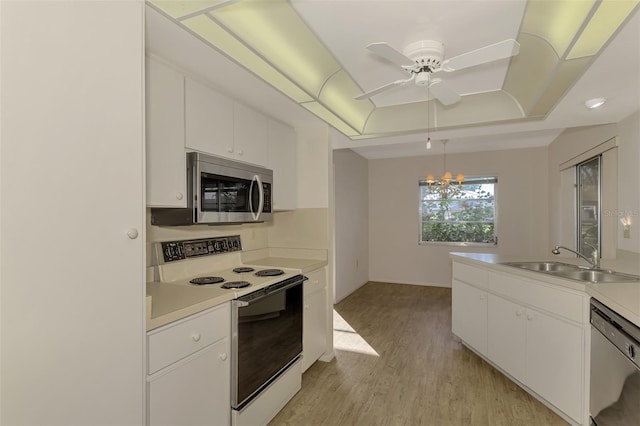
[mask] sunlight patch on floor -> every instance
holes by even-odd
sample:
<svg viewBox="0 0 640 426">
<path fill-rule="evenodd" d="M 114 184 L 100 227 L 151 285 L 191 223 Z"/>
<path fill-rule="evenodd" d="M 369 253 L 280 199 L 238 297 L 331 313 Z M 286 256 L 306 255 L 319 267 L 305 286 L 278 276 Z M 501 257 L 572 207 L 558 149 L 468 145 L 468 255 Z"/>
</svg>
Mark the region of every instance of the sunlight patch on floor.
<svg viewBox="0 0 640 426">
<path fill-rule="evenodd" d="M 363 337 L 359 335 L 347 321 L 338 313 L 334 309 L 333 313 L 334 345 L 334 349 L 339 350 L 352 352 L 380 357 L 379 355 L 372 346 L 367 343 Z"/>
</svg>

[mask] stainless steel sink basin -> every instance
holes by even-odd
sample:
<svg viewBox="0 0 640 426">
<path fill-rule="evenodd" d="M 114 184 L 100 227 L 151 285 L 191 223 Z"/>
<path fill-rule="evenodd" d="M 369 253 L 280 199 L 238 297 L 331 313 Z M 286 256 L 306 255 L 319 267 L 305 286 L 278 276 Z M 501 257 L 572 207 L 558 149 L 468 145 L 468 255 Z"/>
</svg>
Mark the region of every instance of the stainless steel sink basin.
<svg viewBox="0 0 640 426">
<path fill-rule="evenodd" d="M 543 272 L 575 271 L 579 270 L 579 266 L 557 262 L 507 262 L 503 265 L 511 266 L 534 271 Z"/>
<path fill-rule="evenodd" d="M 607 283 L 618 282 L 622 283 L 631 282 L 640 282 L 640 276 L 625 274 L 607 270 L 595 269 L 589 269 L 575 265 L 558 262 L 506 262 L 502 265 L 510 266 L 564 278 L 582 282 L 601 283 Z"/>
<path fill-rule="evenodd" d="M 607 283 L 610 282 L 640 282 L 640 277 L 632 275 L 625 274 L 604 270 L 576 270 L 574 271 L 561 271 L 555 272 L 552 274 L 566 278 L 576 280 L 596 283 L 603 282 Z"/>
</svg>

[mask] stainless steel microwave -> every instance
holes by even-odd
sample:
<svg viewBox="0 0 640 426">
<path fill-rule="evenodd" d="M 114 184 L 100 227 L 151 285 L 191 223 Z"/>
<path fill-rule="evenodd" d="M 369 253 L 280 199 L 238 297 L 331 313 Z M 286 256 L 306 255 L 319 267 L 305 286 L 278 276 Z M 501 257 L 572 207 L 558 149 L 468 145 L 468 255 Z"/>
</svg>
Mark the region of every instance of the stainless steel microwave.
<svg viewBox="0 0 640 426">
<path fill-rule="evenodd" d="M 268 169 L 223 158 L 190 151 L 186 156 L 187 190 L 187 208 L 151 208 L 151 224 L 161 226 L 175 226 L 199 224 L 208 224 L 212 225 L 272 221 L 272 194 L 273 172 Z"/>
</svg>

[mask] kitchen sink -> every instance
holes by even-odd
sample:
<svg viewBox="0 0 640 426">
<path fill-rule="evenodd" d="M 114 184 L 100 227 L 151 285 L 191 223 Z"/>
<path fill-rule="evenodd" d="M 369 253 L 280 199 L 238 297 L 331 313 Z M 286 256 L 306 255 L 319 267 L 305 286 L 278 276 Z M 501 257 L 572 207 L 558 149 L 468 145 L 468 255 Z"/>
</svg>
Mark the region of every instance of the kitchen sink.
<svg viewBox="0 0 640 426">
<path fill-rule="evenodd" d="M 579 266 L 564 263 L 556 262 L 506 262 L 508 263 L 503 263 L 504 265 L 511 266 L 534 271 L 543 272 L 573 271 L 577 270 Z"/>
<path fill-rule="evenodd" d="M 558 262 L 504 262 L 503 265 L 515 267 L 573 280 L 582 282 L 601 283 L 611 283 L 616 282 L 620 283 L 635 282 L 640 282 L 640 276 L 620 273 L 608 270 L 596 269 L 590 269 L 575 265 Z"/>
<path fill-rule="evenodd" d="M 606 270 L 588 270 L 560 271 L 553 274 L 561 277 L 580 281 L 584 281 L 596 283 L 603 282 L 640 282 L 640 277 L 632 275 L 624 274 Z"/>
</svg>

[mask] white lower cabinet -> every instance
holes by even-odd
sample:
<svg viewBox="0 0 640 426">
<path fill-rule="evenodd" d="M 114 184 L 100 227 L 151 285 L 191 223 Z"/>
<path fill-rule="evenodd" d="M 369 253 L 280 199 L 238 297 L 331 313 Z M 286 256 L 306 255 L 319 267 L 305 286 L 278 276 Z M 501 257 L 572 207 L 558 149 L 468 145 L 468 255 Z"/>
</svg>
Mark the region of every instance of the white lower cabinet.
<svg viewBox="0 0 640 426">
<path fill-rule="evenodd" d="M 527 309 L 526 318 L 526 343 L 527 385 L 534 391 L 561 409 L 573 419 L 581 419 L 582 401 L 584 394 L 583 368 L 585 364 L 584 353 L 585 348 L 582 327 L 540 312 Z"/>
<path fill-rule="evenodd" d="M 488 297 L 488 358 L 517 380 L 524 382 L 525 376 L 525 356 L 526 338 L 525 309 L 519 305 L 492 294 Z"/>
<path fill-rule="evenodd" d="M 148 390 L 149 424 L 170 426 L 181 425 L 197 426 L 204 425 L 221 426 L 230 424 L 230 395 L 228 387 L 224 385 L 230 381 L 229 350 L 229 339 L 224 339 L 215 344 L 211 345 L 172 367 L 167 368 L 149 379 Z"/>
<path fill-rule="evenodd" d="M 316 361 L 322 356 L 325 351 L 327 334 L 326 328 L 327 318 L 327 289 L 326 268 L 322 268 L 307 274 L 308 280 L 304 282 L 303 289 L 303 347 L 302 370 L 304 372 Z"/>
<path fill-rule="evenodd" d="M 487 292 L 454 279 L 452 287 L 452 331 L 455 334 L 481 354 L 487 356 Z"/>
<path fill-rule="evenodd" d="M 582 327 L 510 301 L 494 295 L 489 295 L 488 340 L 489 359 L 516 379 L 575 419 L 580 419 L 582 403 L 584 352 Z"/>
<path fill-rule="evenodd" d="M 149 426 L 164 425 L 194 425 L 229 426 L 231 413 L 230 389 L 230 304 L 226 303 L 149 332 L 147 338 L 148 355 L 147 398 L 148 422 Z"/>
<path fill-rule="evenodd" d="M 452 300 L 452 330 L 468 346 L 483 356 L 522 385 L 555 408 L 557 412 L 575 424 L 588 424 L 588 406 L 586 398 L 587 371 L 586 344 L 589 331 L 588 308 L 589 298 L 585 293 L 497 271 L 489 273 L 486 290 L 463 282 L 456 278 L 456 265 L 454 261 L 454 272 Z M 478 267 L 476 275 L 469 265 L 464 265 L 467 281 L 486 273 L 485 269 Z"/>
</svg>

